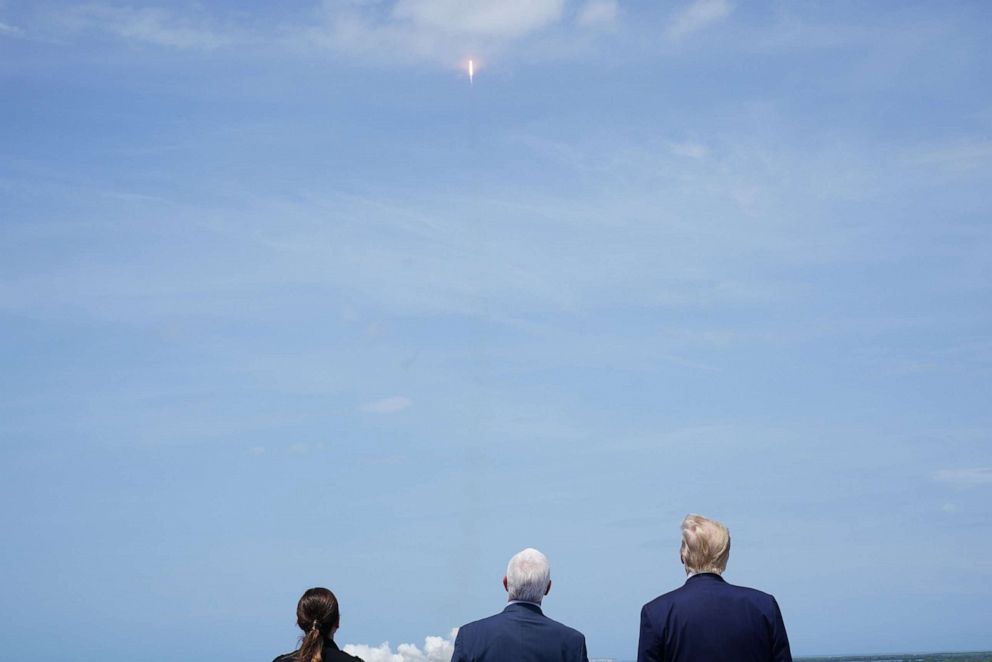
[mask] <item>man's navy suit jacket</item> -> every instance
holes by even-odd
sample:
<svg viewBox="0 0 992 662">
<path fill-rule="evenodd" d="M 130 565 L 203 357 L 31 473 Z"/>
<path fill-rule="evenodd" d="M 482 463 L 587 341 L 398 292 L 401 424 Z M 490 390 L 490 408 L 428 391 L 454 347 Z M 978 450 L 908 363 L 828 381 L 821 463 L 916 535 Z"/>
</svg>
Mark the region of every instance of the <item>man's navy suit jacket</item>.
<svg viewBox="0 0 992 662">
<path fill-rule="evenodd" d="M 779 607 L 773 596 L 754 589 L 732 585 L 715 574 L 703 573 L 691 576 L 682 587 L 665 594 L 646 604 L 642 609 L 638 650 L 638 662 L 791 662 L 792 658 L 787 635 Z"/>
<path fill-rule="evenodd" d="M 452 662 L 588 662 L 585 638 L 580 632 L 546 617 L 538 605 L 530 603 L 511 603 L 500 613 L 484 619 L 467 624 L 460 628 L 456 637 Z"/>
</svg>

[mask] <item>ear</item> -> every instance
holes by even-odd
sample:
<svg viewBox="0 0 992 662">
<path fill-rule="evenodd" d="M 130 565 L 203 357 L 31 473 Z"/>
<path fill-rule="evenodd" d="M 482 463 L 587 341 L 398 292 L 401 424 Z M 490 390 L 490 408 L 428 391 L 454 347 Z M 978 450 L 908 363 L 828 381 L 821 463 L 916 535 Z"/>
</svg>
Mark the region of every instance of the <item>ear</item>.
<svg viewBox="0 0 992 662">
<path fill-rule="evenodd" d="M 502 583 L 504 588 L 508 593 L 508 581 L 506 576 L 504 576 L 502 580 Z"/>
<path fill-rule="evenodd" d="M 552 582 L 550 579 L 549 581 L 546 588 L 544 594 L 546 597 L 551 590 Z"/>
</svg>

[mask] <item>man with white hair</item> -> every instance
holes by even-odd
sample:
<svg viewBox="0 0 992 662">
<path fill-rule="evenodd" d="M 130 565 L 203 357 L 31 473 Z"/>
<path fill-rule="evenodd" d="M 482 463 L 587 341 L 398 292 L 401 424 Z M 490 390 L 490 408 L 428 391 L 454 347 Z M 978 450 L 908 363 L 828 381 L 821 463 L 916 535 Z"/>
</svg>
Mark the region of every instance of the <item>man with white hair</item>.
<svg viewBox="0 0 992 662">
<path fill-rule="evenodd" d="M 779 606 L 773 596 L 754 589 L 729 584 L 722 577 L 730 554 L 730 536 L 726 526 L 719 522 L 691 513 L 683 520 L 680 556 L 688 578 L 684 585 L 644 605 L 641 615 L 637 662 L 792 662 L 790 646 Z"/>
<path fill-rule="evenodd" d="M 534 548 L 528 548 L 511 557 L 502 583 L 508 595 L 508 604 L 501 613 L 468 624 L 459 629 L 455 642 L 452 662 L 588 662 L 585 637 L 579 632 L 543 615 L 541 602 L 551 589 L 550 566 L 546 556 Z"/>
</svg>

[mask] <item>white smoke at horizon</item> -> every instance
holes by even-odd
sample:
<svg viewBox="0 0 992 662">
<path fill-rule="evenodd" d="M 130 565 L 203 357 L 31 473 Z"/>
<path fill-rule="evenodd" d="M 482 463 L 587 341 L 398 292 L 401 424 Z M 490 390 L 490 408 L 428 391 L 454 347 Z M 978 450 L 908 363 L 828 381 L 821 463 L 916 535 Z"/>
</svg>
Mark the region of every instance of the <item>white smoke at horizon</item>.
<svg viewBox="0 0 992 662">
<path fill-rule="evenodd" d="M 425 637 L 423 649 L 413 644 L 404 643 L 397 646 L 396 652 L 392 650 L 388 641 L 376 646 L 372 646 L 365 644 L 346 644 L 343 648 L 345 652 L 359 657 L 366 662 L 450 662 L 453 654 L 454 642 L 458 629 L 451 630 L 447 637 L 435 636 Z"/>
</svg>

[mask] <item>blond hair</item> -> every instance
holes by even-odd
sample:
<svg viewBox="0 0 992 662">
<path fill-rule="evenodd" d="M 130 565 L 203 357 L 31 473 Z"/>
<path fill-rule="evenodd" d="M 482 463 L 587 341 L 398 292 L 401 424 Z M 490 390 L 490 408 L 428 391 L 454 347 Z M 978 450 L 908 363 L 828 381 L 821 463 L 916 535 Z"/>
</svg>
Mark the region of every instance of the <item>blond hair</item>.
<svg viewBox="0 0 992 662">
<path fill-rule="evenodd" d="M 681 556 L 687 572 L 698 573 L 711 573 L 722 574 L 726 567 L 729 557 L 731 541 L 729 531 L 725 525 L 718 521 L 707 518 L 697 514 L 689 514 L 683 519 L 682 528 Z"/>
</svg>

